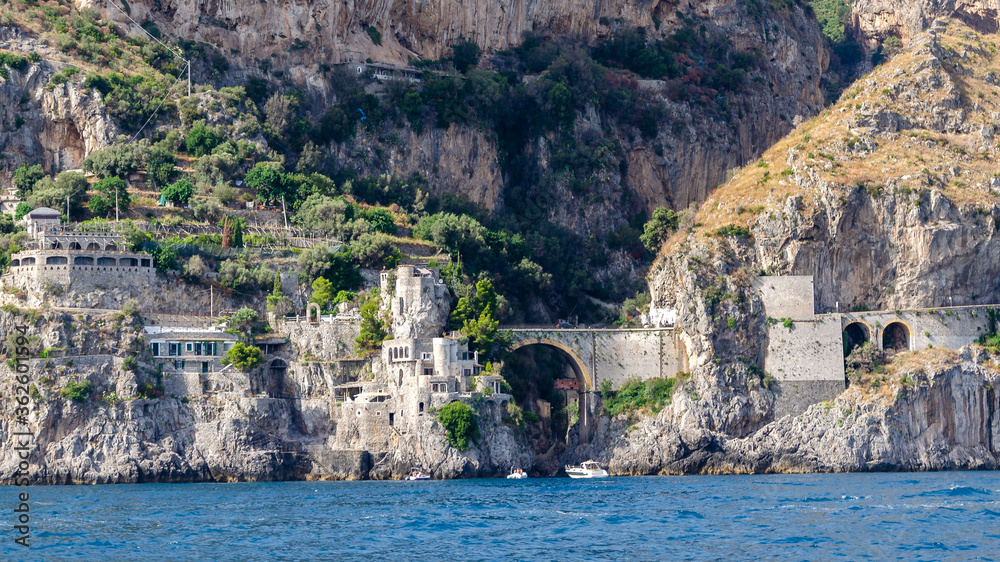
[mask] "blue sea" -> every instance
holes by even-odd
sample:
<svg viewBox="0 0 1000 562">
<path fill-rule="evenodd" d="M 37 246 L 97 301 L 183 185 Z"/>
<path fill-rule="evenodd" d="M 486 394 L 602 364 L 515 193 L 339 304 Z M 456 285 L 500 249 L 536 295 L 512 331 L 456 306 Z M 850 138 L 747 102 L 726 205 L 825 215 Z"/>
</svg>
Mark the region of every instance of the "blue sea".
<svg viewBox="0 0 1000 562">
<path fill-rule="evenodd" d="M 563 478 L 516 480 L 493 479 L 415 482 L 309 482 L 31 487 L 31 548 L 14 545 L 13 510 L 16 493 L 26 488 L 0 487 L 0 505 L 7 503 L 0 559 L 158 560 L 165 559 L 263 560 L 268 559 L 510 560 L 645 559 L 716 560 L 720 559 L 843 560 L 1000 560 L 1000 472 L 944 472 L 940 473 L 644 477 L 573 480 Z"/>
</svg>

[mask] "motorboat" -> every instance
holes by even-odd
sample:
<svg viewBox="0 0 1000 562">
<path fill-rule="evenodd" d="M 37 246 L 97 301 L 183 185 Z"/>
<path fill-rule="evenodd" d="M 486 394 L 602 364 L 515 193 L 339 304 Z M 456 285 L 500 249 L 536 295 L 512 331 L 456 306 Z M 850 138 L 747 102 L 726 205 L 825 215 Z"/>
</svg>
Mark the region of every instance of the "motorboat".
<svg viewBox="0 0 1000 562">
<path fill-rule="evenodd" d="M 410 473 L 405 480 L 408 481 L 415 481 L 430 480 L 430 476 L 424 473 L 421 469 L 417 468 L 413 468 Z"/>
<path fill-rule="evenodd" d="M 600 466 L 597 462 L 590 460 L 584 462 L 579 466 L 572 466 L 568 465 L 564 468 L 567 474 L 570 478 L 604 478 L 609 476 L 608 472 Z"/>
<path fill-rule="evenodd" d="M 505 477 L 508 479 L 524 479 L 528 478 L 528 474 L 520 468 L 512 468 L 510 473 Z"/>
</svg>

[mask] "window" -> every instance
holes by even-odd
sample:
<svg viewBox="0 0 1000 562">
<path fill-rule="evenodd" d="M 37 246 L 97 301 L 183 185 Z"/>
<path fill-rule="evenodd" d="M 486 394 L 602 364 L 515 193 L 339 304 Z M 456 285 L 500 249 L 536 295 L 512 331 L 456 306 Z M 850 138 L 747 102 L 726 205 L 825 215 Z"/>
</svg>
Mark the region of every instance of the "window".
<svg viewBox="0 0 1000 562">
<path fill-rule="evenodd" d="M 205 361 L 203 361 L 201 367 L 201 372 L 204 373 L 208 373 L 209 371 L 209 362 Z"/>
<path fill-rule="evenodd" d="M 431 388 L 432 392 L 448 392 L 448 383 L 432 383 Z"/>
<path fill-rule="evenodd" d="M 174 360 L 174 368 L 177 370 L 184 370 L 185 366 L 185 361 L 183 360 Z"/>
<path fill-rule="evenodd" d="M 188 342 L 187 344 L 186 342 L 186 351 L 191 352 L 192 350 L 192 343 Z"/>
<path fill-rule="evenodd" d="M 433 368 L 426 368 L 423 370 L 423 374 L 426 376 L 432 376 L 434 373 Z"/>
<path fill-rule="evenodd" d="M 421 357 L 422 360 L 432 360 L 432 353 L 428 352 L 422 352 Z"/>
<path fill-rule="evenodd" d="M 424 404 L 425 403 L 421 402 L 419 404 L 419 413 L 423 413 L 424 411 Z"/>
<path fill-rule="evenodd" d="M 389 413 L 388 418 L 388 424 L 391 426 L 395 425 L 394 424 L 394 413 Z"/>
<path fill-rule="evenodd" d="M 472 370 L 470 369 L 464 369 L 463 372 L 463 376 L 464 376 L 468 377 L 472 375 Z"/>
<path fill-rule="evenodd" d="M 194 344 L 194 354 L 197 355 L 202 355 L 202 344 L 201 342 L 197 342 L 195 343 Z M 188 344 L 189 346 L 192 344 Z"/>
<path fill-rule="evenodd" d="M 176 356 L 180 354 L 179 343 L 171 342 L 168 347 L 168 356 Z"/>
<path fill-rule="evenodd" d="M 155 358 L 156 357 L 160 356 L 160 345 L 157 341 L 157 343 L 152 343 L 151 346 L 152 354 Z"/>
</svg>

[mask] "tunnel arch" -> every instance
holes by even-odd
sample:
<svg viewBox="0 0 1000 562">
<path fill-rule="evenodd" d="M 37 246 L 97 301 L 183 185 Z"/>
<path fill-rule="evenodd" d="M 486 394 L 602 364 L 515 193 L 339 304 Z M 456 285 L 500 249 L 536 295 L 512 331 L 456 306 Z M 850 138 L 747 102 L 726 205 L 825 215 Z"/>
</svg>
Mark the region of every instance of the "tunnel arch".
<svg viewBox="0 0 1000 562">
<path fill-rule="evenodd" d="M 539 345 L 553 348 L 561 352 L 568 359 L 570 364 L 580 383 L 580 392 L 594 391 L 593 377 L 586 365 L 586 364 L 572 348 L 561 342 L 545 338 L 528 338 L 514 343 L 510 350 L 512 352 L 522 348 L 535 345 Z"/>
<path fill-rule="evenodd" d="M 872 340 L 872 328 L 868 323 L 861 320 L 854 320 L 847 323 L 843 329 L 843 336 L 844 356 L 846 357 L 856 348 Z"/>
<path fill-rule="evenodd" d="M 911 351 L 912 331 L 909 325 L 905 322 L 901 320 L 893 320 L 886 324 L 882 330 L 882 349 L 888 352 L 890 351 L 894 353 Z"/>
</svg>

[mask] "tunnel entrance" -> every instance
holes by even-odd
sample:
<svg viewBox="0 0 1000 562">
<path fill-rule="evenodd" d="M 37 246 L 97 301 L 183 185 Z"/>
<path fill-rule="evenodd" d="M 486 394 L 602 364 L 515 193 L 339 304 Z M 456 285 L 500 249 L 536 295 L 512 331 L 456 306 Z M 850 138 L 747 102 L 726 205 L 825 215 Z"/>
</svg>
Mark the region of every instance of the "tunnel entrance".
<svg viewBox="0 0 1000 562">
<path fill-rule="evenodd" d="M 910 350 L 910 332 L 908 327 L 903 322 L 895 321 L 886 325 L 883 331 L 883 351 L 887 354 L 893 354 Z"/>
<path fill-rule="evenodd" d="M 845 358 L 856 348 L 871 340 L 871 337 L 868 326 L 862 322 L 851 322 L 843 329 L 843 350 Z"/>
<path fill-rule="evenodd" d="M 512 405 L 503 412 L 505 420 L 510 423 L 520 416 L 525 438 L 534 453 L 535 462 L 528 472 L 544 475 L 554 475 L 562 468 L 561 457 L 566 450 L 586 439 L 588 433 L 586 408 L 590 386 L 585 369 L 576 355 L 555 345 L 531 342 L 515 348 L 509 359 L 505 361 L 503 375 L 511 387 Z"/>
</svg>

